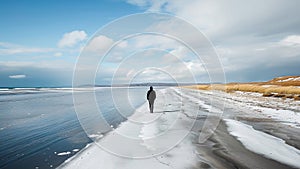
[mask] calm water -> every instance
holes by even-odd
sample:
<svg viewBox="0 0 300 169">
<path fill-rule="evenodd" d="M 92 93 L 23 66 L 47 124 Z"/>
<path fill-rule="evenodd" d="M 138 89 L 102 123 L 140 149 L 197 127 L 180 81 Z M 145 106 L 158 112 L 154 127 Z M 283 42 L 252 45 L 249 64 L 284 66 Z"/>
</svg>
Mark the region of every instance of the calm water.
<svg viewBox="0 0 300 169">
<path fill-rule="evenodd" d="M 78 152 L 77 149 L 82 149 L 88 144 L 92 142 L 82 128 L 75 112 L 72 95 L 71 91 L 66 89 L 26 89 L 10 90 L 0 89 L 0 169 L 15 169 L 20 168 L 24 169 L 41 168 L 54 168 Z M 118 96 L 117 101 L 119 104 L 117 110 L 113 102 L 110 88 L 102 88 L 95 91 L 97 102 L 101 110 L 103 116 L 110 125 L 117 126 L 129 116 L 133 113 L 135 108 L 138 107 L 145 102 L 145 94 L 148 88 L 131 88 L 127 90 L 123 88 L 118 88 L 114 89 L 114 96 Z M 75 93 L 81 97 L 83 101 L 79 106 L 87 108 L 84 120 L 88 127 L 92 130 L 98 131 L 102 124 L 97 124 L 100 122 L 95 119 L 95 110 L 88 110 L 88 104 L 84 102 L 85 98 L 90 97 L 94 94 L 90 91 L 80 91 Z M 62 152 L 70 152 L 65 155 L 61 155 Z M 129 97 L 130 104 L 126 101 Z M 121 116 L 120 111 L 124 111 Z"/>
</svg>

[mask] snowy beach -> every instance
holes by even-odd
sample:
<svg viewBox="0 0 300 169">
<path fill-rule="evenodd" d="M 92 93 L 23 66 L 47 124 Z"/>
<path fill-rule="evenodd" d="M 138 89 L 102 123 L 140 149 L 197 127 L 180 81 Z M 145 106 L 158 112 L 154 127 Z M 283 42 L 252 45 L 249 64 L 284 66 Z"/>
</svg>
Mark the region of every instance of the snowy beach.
<svg viewBox="0 0 300 169">
<path fill-rule="evenodd" d="M 241 1 L 207 0 L 93 0 L 89 1 L 75 0 L 70 1 L 36 0 L 1 0 L 0 5 L 1 18 L 0 45 L 0 169 L 195 169 L 300 169 L 300 4 L 300 0 Z"/>
<path fill-rule="evenodd" d="M 75 155 L 64 162 L 59 168 L 87 168 L 91 169 L 96 168 L 158 168 L 253 168 L 300 168 L 299 162 L 300 160 L 300 102 L 291 99 L 271 98 L 262 97 L 261 94 L 240 92 L 230 93 L 226 93 L 218 91 L 204 91 L 179 88 L 167 88 L 157 91 L 157 98 L 153 115 L 149 113 L 147 103 L 144 104 L 135 111 L 133 115 L 115 129 L 93 143 L 90 144 Z M 207 122 L 218 122 L 216 129 L 208 138 L 205 142 L 199 142 L 199 134 L 209 132 L 205 127 Z"/>
</svg>

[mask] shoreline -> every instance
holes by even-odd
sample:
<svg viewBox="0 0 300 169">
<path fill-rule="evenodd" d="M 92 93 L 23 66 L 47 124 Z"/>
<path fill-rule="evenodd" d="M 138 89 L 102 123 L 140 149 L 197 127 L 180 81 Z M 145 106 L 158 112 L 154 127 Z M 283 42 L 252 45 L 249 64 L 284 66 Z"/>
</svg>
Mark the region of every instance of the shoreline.
<svg viewBox="0 0 300 169">
<path fill-rule="evenodd" d="M 197 143 L 198 132 L 193 130 L 187 136 L 181 143 L 165 153 L 152 157 L 144 159 L 134 159 L 118 157 L 108 153 L 97 146 L 94 142 L 89 146 L 75 155 L 75 156 L 67 160 L 57 168 L 79 168 L 88 165 L 86 168 L 99 168 L 99 164 L 97 163 L 97 159 L 102 161 L 104 159 L 102 166 L 105 168 L 117 168 L 119 163 L 126 165 L 122 168 L 135 168 L 139 166 L 153 167 L 160 168 L 171 168 L 175 166 L 182 166 L 193 168 L 224 168 L 224 166 L 229 169 L 238 167 L 243 168 L 255 168 L 259 167 L 279 169 L 284 168 L 292 168 L 292 167 L 249 150 L 234 136 L 231 134 L 225 121 L 221 120 L 215 132 L 205 143 L 201 144 Z M 200 126 L 205 120 L 205 115 L 200 117 L 193 115 L 186 115 L 190 110 L 194 110 L 194 104 L 198 105 L 206 116 L 210 109 L 206 102 L 211 97 L 215 97 L 220 100 L 225 100 L 228 104 L 225 108 L 225 113 L 222 119 L 232 119 L 237 120 L 246 125 L 253 126 L 253 129 L 267 134 L 275 138 L 283 139 L 288 144 L 299 149 L 299 142 L 300 138 L 293 134 L 294 130 L 300 132 L 293 126 L 286 128 L 289 125 L 256 111 L 255 109 L 243 108 L 243 101 L 239 99 L 243 96 L 246 100 L 248 97 L 244 95 L 240 95 L 234 96 L 225 92 L 218 92 L 213 95 L 208 91 L 201 91 L 190 89 L 176 89 L 184 94 L 174 95 L 176 90 L 168 88 L 165 94 L 169 94 L 171 99 L 175 99 L 175 96 L 180 97 L 184 100 L 184 106 L 183 113 L 176 111 L 160 111 L 162 117 L 166 116 L 168 121 L 175 114 L 180 114 L 180 122 L 186 125 L 186 120 L 195 119 Z M 114 131 L 127 131 L 136 130 L 136 128 L 127 124 L 131 121 L 126 120 L 122 123 L 114 130 L 100 140 L 105 139 L 110 143 L 117 137 L 112 137 Z M 149 128 L 138 129 L 149 134 L 139 134 L 138 137 L 153 136 L 153 129 L 169 123 L 161 121 Z M 264 102 L 259 98 L 262 96 L 254 96 L 249 98 L 254 102 L 250 104 L 264 104 L 269 102 Z M 147 145 L 146 147 L 151 148 L 154 144 L 143 140 L 143 143 L 137 141 L 135 144 Z M 176 159 L 184 158 L 182 155 L 183 152 L 188 157 L 187 161 L 183 161 L 179 164 Z M 138 114 L 138 111 L 132 115 L 142 119 L 150 114 Z M 197 95 L 203 103 L 199 104 L 194 102 Z M 216 104 L 216 108 L 223 104 Z M 172 136 L 167 138 L 172 140 Z M 125 143 L 124 145 L 133 146 Z M 228 109 L 231 112 L 228 114 Z M 196 94 L 200 92 L 200 95 Z M 278 101 L 278 98 L 274 99 Z M 126 148 L 124 151 L 128 151 Z"/>
</svg>

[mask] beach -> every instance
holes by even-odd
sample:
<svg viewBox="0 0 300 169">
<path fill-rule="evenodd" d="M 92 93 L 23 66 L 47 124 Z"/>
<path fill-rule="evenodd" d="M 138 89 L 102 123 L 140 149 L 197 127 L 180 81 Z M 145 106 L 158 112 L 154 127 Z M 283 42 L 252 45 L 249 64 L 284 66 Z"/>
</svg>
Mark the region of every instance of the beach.
<svg viewBox="0 0 300 169">
<path fill-rule="evenodd" d="M 59 168 L 181 168 L 281 168 L 300 168 L 298 161 L 300 160 L 300 129 L 299 102 L 292 99 L 266 98 L 257 93 L 243 92 L 226 93 L 221 91 L 205 91 L 180 88 L 167 88 L 158 91 L 158 95 L 153 114 L 149 114 L 147 104 L 143 104 L 136 112 L 114 130 L 83 149 L 78 153 L 64 162 Z"/>
</svg>

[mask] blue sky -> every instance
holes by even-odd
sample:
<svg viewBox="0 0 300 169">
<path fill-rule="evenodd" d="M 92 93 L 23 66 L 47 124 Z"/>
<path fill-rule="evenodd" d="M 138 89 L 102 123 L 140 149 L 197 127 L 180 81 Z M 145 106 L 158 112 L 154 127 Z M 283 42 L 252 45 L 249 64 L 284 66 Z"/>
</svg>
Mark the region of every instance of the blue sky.
<svg viewBox="0 0 300 169">
<path fill-rule="evenodd" d="M 228 81 L 255 81 L 268 80 L 276 76 L 293 75 L 299 75 L 300 51 L 300 24 L 299 13 L 300 0 L 267 0 L 263 2 L 256 0 L 244 2 L 236 0 L 223 1 L 219 0 L 213 1 L 203 0 L 195 1 L 191 0 L 181 1 L 155 0 L 97 0 L 92 1 L 66 0 L 28 0 L 24 1 L 18 0 L 0 0 L 0 87 L 60 86 L 70 86 L 72 82 L 72 75 L 76 60 L 84 46 L 91 40 L 103 45 L 110 45 L 116 42 L 110 36 L 92 36 L 102 27 L 118 18 L 131 14 L 147 12 L 158 12 L 167 13 L 181 18 L 192 24 L 207 36 L 214 46 L 218 54 Z M 120 54 L 127 54 L 128 48 L 142 51 L 146 48 L 158 48 L 163 50 L 159 52 L 153 51 L 153 57 L 147 52 L 139 53 L 148 56 L 148 61 L 155 63 L 157 68 L 163 68 L 166 72 L 183 81 L 189 81 L 188 76 L 183 70 L 186 68 L 195 70 L 199 82 L 208 82 L 207 75 L 202 64 L 195 60 L 182 45 L 166 40 L 165 37 L 142 36 L 123 42 L 116 50 L 109 61 L 103 65 L 106 69 L 96 75 L 96 83 L 110 83 L 116 61 L 120 61 Z M 137 58 L 130 62 L 133 66 L 124 66 L 119 76 L 115 76 L 120 84 L 124 81 L 124 77 L 131 78 L 134 73 L 138 74 L 138 70 L 134 68 L 134 64 L 141 65 L 144 61 L 138 55 L 131 55 Z M 144 82 L 151 82 L 151 76 L 167 77 L 166 74 L 160 75 L 152 70 L 146 69 L 138 75 L 144 75 L 138 79 L 128 79 L 133 81 Z M 168 59 L 162 60 L 157 58 L 157 54 L 160 53 L 162 58 L 167 58 L 165 51 L 169 51 Z M 175 55 L 182 59 L 175 63 L 170 54 Z M 127 28 L 126 26 L 112 29 L 111 33 Z M 170 61 L 179 68 L 177 69 L 168 65 Z M 152 27 L 159 27 L 159 23 L 152 23 Z M 182 30 L 182 35 L 188 35 L 187 30 Z M 161 78 L 160 80 L 164 82 L 169 80 Z M 161 60 L 158 64 L 154 59 Z M 137 22 L 147 22 L 146 19 Z"/>
<path fill-rule="evenodd" d="M 0 13 L 1 25 L 1 41 L 11 42 L 28 46 L 50 47 L 55 45 L 64 33 L 79 29 L 84 30 L 87 34 L 91 35 L 98 29 L 105 24 L 119 17 L 138 12 L 142 12 L 141 8 L 134 6 L 122 1 L 114 0 L 113 1 L 105 0 L 82 1 L 78 0 L 45 0 L 47 1 L 29 0 L 24 1 L 18 0 L 1 0 Z"/>
<path fill-rule="evenodd" d="M 76 31 L 84 31 L 86 35 L 85 40 L 104 25 L 119 17 L 133 13 L 142 12 L 142 8 L 127 3 L 123 1 L 113 0 L 114 1 L 104 0 L 85 1 L 75 0 L 48 0 L 43 1 L 33 0 L 28 0 L 24 1 L 18 0 L 1 0 L 0 11 L 0 44 L 1 42 L 0 50 L 2 49 L 0 56 L 1 65 L 0 82 L 0 87 L 13 86 L 69 86 L 71 82 L 71 70 L 66 68 L 65 71 L 69 73 L 64 73 L 59 70 L 55 70 L 55 64 L 61 64 L 65 62 L 72 64 L 76 61 L 76 58 L 79 54 L 79 50 L 75 48 L 59 49 L 58 43 L 65 33 Z M 26 78 L 11 78 L 8 76 L 19 75 L 25 74 Z M 20 49 L 20 52 L 7 53 L 15 49 Z"/>
</svg>

